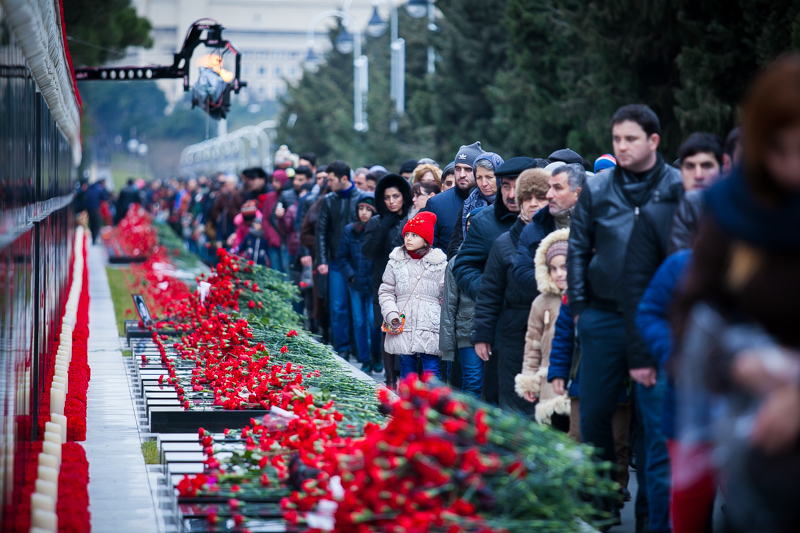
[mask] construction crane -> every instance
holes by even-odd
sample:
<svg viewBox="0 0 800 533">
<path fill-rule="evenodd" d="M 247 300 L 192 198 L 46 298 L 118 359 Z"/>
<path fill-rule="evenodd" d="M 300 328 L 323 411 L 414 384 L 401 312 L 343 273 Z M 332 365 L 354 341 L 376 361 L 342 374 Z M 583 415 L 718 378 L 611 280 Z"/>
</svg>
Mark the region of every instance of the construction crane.
<svg viewBox="0 0 800 533">
<path fill-rule="evenodd" d="M 204 105 L 207 113 L 215 118 L 225 118 L 230 107 L 230 92 L 237 94 L 248 83 L 240 79 L 242 55 L 232 42 L 223 39 L 222 34 L 224 27 L 212 19 L 200 19 L 192 24 L 187 32 L 181 51 L 175 53 L 172 65 L 129 66 L 107 67 L 88 67 L 76 69 L 75 74 L 78 81 L 92 80 L 113 81 L 169 79 L 182 78 L 184 91 L 190 91 L 190 63 L 193 52 L 201 44 L 219 51 L 219 69 L 212 68 L 218 75 L 222 75 L 221 62 L 222 55 L 229 52 L 235 55 L 235 66 L 232 79 L 226 80 L 224 89 L 199 101 L 193 95 L 193 106 Z M 201 69 L 201 81 L 203 77 Z"/>
</svg>

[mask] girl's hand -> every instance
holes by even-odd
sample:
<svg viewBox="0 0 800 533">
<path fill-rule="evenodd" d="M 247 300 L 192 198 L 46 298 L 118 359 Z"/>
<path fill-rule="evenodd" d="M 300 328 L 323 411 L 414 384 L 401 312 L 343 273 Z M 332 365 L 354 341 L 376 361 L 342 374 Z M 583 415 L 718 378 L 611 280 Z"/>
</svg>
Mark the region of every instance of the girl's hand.
<svg viewBox="0 0 800 533">
<path fill-rule="evenodd" d="M 559 396 L 565 394 L 565 380 L 561 378 L 556 378 L 550 381 L 555 393 Z"/>
<path fill-rule="evenodd" d="M 537 398 L 535 394 L 531 392 L 525 392 L 524 395 L 524 399 L 529 402 L 532 403 L 536 402 Z"/>
</svg>

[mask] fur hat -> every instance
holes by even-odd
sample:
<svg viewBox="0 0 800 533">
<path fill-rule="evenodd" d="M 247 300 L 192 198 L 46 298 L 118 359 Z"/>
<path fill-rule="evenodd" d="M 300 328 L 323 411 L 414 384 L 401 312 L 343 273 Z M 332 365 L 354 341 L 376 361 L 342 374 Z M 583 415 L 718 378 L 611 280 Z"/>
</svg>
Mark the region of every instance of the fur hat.
<svg viewBox="0 0 800 533">
<path fill-rule="evenodd" d="M 518 204 L 535 197 L 545 197 L 549 186 L 548 184 L 551 173 L 541 168 L 530 168 L 522 172 L 516 182 L 516 200 Z"/>
<path fill-rule="evenodd" d="M 403 236 L 410 232 L 414 233 L 422 238 L 430 245 L 432 245 L 434 238 L 434 229 L 437 218 L 435 214 L 431 212 L 420 212 L 407 222 L 403 229 Z"/>
<path fill-rule="evenodd" d="M 562 292 L 551 278 L 549 270 L 549 260 L 556 255 L 566 255 L 568 246 L 569 234 L 569 228 L 565 228 L 551 233 L 544 238 L 537 249 L 534 259 L 537 287 L 540 293 L 548 293 L 560 295 Z M 552 255 L 549 251 L 553 249 Z"/>
</svg>

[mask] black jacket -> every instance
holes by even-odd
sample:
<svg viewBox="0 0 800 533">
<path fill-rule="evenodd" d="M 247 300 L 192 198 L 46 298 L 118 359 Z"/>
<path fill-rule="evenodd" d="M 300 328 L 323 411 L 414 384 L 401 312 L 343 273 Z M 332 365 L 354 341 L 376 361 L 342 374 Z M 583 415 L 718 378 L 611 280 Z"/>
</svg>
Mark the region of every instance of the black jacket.
<svg viewBox="0 0 800 533">
<path fill-rule="evenodd" d="M 491 247 L 496 239 L 502 234 L 510 230 L 517 219 L 517 214 L 509 211 L 501 199 L 496 201 L 493 207 L 485 209 L 472 218 L 467 236 L 462 244 L 454 266 L 454 271 L 458 287 L 471 299 L 476 300 Z"/>
<path fill-rule="evenodd" d="M 519 284 L 513 274 L 521 232 L 527 226 L 518 218 L 509 231 L 498 237 L 492 245 L 476 300 L 473 327 L 470 338 L 473 343 L 484 342 L 494 345 L 503 344 L 516 346 L 521 353 L 524 346 L 527 321 L 533 299 L 519 290 Z"/>
<path fill-rule="evenodd" d="M 390 253 L 394 248 L 403 244 L 402 230 L 408 218 L 408 214 L 412 204 L 411 188 L 408 182 L 400 175 L 390 174 L 381 178 L 376 186 L 375 195 L 375 203 L 378 214 L 370 219 L 365 228 L 362 252 L 366 258 L 373 261 L 372 287 L 374 303 L 378 302 L 378 291 L 382 282 L 382 277 L 388 263 Z M 389 212 L 383 199 L 386 188 L 397 187 L 403 196 L 403 209 L 399 216 Z"/>
<path fill-rule="evenodd" d="M 128 185 L 120 191 L 118 200 L 117 201 L 116 221 L 118 222 L 124 218 L 129 208 L 133 204 L 137 204 L 142 205 L 142 192 L 134 185 Z"/>
<path fill-rule="evenodd" d="M 674 216 L 671 229 L 668 254 L 671 254 L 680 250 L 692 248 L 694 241 L 704 209 L 704 191 L 688 191 L 680 202 Z"/>
<path fill-rule="evenodd" d="M 514 277 L 517 285 L 516 289 L 530 298 L 531 302 L 538 296 L 538 292 L 535 271 L 534 257 L 541 241 L 556 229 L 555 220 L 548 207 L 537 212 L 530 223 L 524 227 L 520 236 L 514 266 Z"/>
<path fill-rule="evenodd" d="M 653 203 L 659 203 L 662 198 L 674 198 L 674 187 L 682 187 L 679 171 L 664 163 L 659 155 L 657 165 L 644 180 L 636 182 L 634 177 L 620 167 L 601 173 L 588 180 L 579 197 L 571 224 L 568 258 L 568 299 L 573 316 L 579 315 L 590 305 L 616 312 L 621 312 L 620 300 L 623 296 L 624 264 L 632 231 L 641 210 Z M 645 186 L 637 203 L 630 191 L 631 184 Z"/>
<path fill-rule="evenodd" d="M 671 224 L 683 194 L 683 185 L 679 183 L 667 190 L 667 195 L 661 195 L 659 201 L 648 204 L 641 208 L 638 218 L 636 218 L 628 245 L 628 250 L 624 264 L 624 294 L 621 302 L 626 331 L 628 367 L 631 369 L 657 366 L 657 362 L 649 352 L 640 335 L 636 322 L 637 311 L 641 299 L 660 265 L 667 258 Z"/>
<path fill-rule="evenodd" d="M 331 192 L 325 195 L 322 201 L 315 237 L 315 259 L 318 264 L 327 264 L 335 262 L 344 227 L 355 220 L 356 207 L 362 196 L 362 192 L 353 186 L 346 196 L 338 192 Z"/>
</svg>

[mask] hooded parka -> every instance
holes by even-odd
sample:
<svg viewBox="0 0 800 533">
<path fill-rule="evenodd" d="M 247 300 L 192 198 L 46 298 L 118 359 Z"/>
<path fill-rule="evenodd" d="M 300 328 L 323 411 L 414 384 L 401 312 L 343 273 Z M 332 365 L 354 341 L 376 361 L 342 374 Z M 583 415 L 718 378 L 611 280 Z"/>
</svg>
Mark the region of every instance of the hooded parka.
<svg viewBox="0 0 800 533">
<path fill-rule="evenodd" d="M 551 233 L 543 239 L 534 257 L 537 287 L 540 294 L 533 302 L 529 313 L 524 352 L 522 370 L 515 378 L 515 391 L 520 397 L 524 397 L 525 393 L 531 393 L 539 398 L 535 411 L 536 422 L 549 424 L 553 414 L 570 415 L 570 399 L 565 395 L 556 395 L 551 384 L 547 381 L 552 343 L 563 296 L 563 292 L 551 278 L 546 260 L 547 252 L 554 243 L 569 240 L 569 229 L 563 229 Z"/>
</svg>

